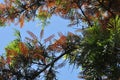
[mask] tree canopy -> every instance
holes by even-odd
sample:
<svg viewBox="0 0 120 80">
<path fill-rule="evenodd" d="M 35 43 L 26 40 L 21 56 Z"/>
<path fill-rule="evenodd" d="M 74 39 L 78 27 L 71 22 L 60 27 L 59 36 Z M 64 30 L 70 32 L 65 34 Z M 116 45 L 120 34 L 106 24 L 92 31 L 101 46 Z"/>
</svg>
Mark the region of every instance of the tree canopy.
<svg viewBox="0 0 120 80">
<path fill-rule="evenodd" d="M 37 39 L 39 38 L 30 31 L 26 32 L 33 38 L 30 38 L 26 37 L 26 41 L 22 41 L 20 32 L 16 30 L 15 35 L 16 35 L 16 39 L 6 46 L 5 51 L 6 51 L 6 55 L 5 57 L 1 56 L 0 59 L 0 78 L 4 80 L 9 79 L 15 79 L 19 80 L 23 79 L 27 80 L 31 80 L 44 77 L 45 80 L 57 80 L 56 73 L 57 73 L 57 69 L 63 67 L 67 60 L 70 64 L 74 64 L 75 66 L 82 67 L 82 72 L 80 72 L 80 76 L 78 77 L 88 80 L 101 80 L 106 78 L 108 80 L 119 80 L 120 78 L 120 39 L 120 1 L 118 0 L 4 0 L 4 3 L 0 3 L 0 26 L 4 26 L 11 23 L 19 23 L 21 28 L 23 27 L 25 22 L 27 21 L 36 20 L 34 19 L 38 18 L 42 24 L 42 27 L 45 27 L 47 23 L 47 20 L 53 16 L 54 15 L 60 16 L 62 18 L 70 20 L 69 26 L 77 25 L 80 29 L 76 31 L 81 31 L 82 29 L 82 36 L 78 35 L 75 34 L 70 32 L 66 35 L 59 33 L 59 39 L 53 40 L 54 39 L 54 35 L 49 36 L 48 38 L 44 40 L 44 43 L 43 43 Z M 64 58 L 62 63 L 56 63 L 62 58 Z M 85 23 L 86 25 L 79 26 L 80 23 Z M 43 31 L 42 29 L 40 37 L 41 36 Z M 43 44 L 48 42 L 48 45 Z M 32 67 L 35 66 L 34 68 Z"/>
<path fill-rule="evenodd" d="M 46 19 L 51 17 L 51 16 L 55 14 L 56 15 L 63 17 L 61 18 L 70 19 L 72 22 L 72 24 L 77 24 L 82 21 L 80 20 L 87 22 L 87 24 L 91 26 L 93 21 L 95 21 L 97 19 L 102 23 L 111 17 L 115 17 L 115 15 L 119 15 L 120 13 L 120 4 L 119 0 L 66 0 L 68 1 L 62 0 L 4 0 L 4 3 L 1 3 L 0 6 L 0 17 L 1 25 L 5 25 L 4 24 L 9 22 L 10 23 L 16 21 L 19 23 L 20 23 L 21 28 L 23 25 L 25 20 L 29 21 L 35 19 L 36 17 L 38 18 L 45 24 Z"/>
</svg>

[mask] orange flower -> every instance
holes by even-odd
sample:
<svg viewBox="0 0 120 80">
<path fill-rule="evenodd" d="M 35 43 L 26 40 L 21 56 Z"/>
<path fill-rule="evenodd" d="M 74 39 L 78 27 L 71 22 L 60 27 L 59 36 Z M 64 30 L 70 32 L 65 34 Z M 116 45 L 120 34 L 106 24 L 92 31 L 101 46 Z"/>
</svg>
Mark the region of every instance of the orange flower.
<svg viewBox="0 0 120 80">
<path fill-rule="evenodd" d="M 28 49 L 26 45 L 22 42 L 19 43 L 19 48 L 22 54 L 24 54 L 26 57 L 28 54 Z"/>
</svg>

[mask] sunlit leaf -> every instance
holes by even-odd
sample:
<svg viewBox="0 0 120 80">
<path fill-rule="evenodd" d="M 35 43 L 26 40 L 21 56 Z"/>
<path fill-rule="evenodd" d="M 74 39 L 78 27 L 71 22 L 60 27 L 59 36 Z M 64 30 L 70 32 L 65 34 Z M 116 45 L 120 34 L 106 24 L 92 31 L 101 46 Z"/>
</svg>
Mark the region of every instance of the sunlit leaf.
<svg viewBox="0 0 120 80">
<path fill-rule="evenodd" d="M 25 17 L 23 13 L 20 17 L 19 21 L 21 29 L 23 27 L 24 23 L 24 19 Z"/>
</svg>

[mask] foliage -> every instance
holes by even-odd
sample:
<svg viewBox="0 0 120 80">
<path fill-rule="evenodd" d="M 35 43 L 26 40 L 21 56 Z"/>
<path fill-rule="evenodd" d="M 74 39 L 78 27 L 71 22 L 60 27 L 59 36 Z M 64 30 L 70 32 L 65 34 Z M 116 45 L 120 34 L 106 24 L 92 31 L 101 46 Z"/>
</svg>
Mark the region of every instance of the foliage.
<svg viewBox="0 0 120 80">
<path fill-rule="evenodd" d="M 85 25 L 83 25 L 82 30 L 83 31 L 82 36 L 76 35 L 72 33 L 68 33 L 67 35 L 63 35 L 62 33 L 59 33 L 60 38 L 55 41 L 53 41 L 54 35 L 52 35 L 43 41 L 46 41 L 43 43 L 39 41 L 37 36 L 32 33 L 33 32 L 28 31 L 28 34 L 33 38 L 30 38 L 26 37 L 26 41 L 22 41 L 21 38 L 20 32 L 16 30 L 15 36 L 18 37 L 13 41 L 5 48 L 6 52 L 6 56 L 5 57 L 1 56 L 0 59 L 0 79 L 15 79 L 19 80 L 24 79 L 28 80 L 31 79 L 35 79 L 45 77 L 42 79 L 49 80 L 56 80 L 57 78 L 56 79 L 57 68 L 60 68 L 64 66 L 66 61 L 77 66 L 82 66 L 83 71 L 82 69 L 81 77 L 87 80 L 95 80 L 93 79 L 100 80 L 104 75 L 107 79 L 114 80 L 119 80 L 120 78 L 120 39 L 119 41 L 120 35 L 120 1 L 118 0 L 63 0 L 4 0 L 4 3 L 0 3 L 0 26 L 5 26 L 6 24 L 15 23 L 19 23 L 21 28 L 23 27 L 25 22 L 28 21 L 34 20 L 34 19 L 38 18 L 42 24 L 42 29 L 40 35 L 40 37 L 42 37 L 44 28 L 48 23 L 48 19 L 55 15 L 59 16 L 65 19 L 68 19 L 72 22 L 68 25 L 70 26 L 78 24 L 84 21 L 87 25 L 85 29 L 84 28 Z M 64 58 L 63 62 L 56 64 L 58 63 L 56 62 L 62 58 Z M 48 45 L 44 45 L 49 41 L 53 43 L 48 43 Z"/>
<path fill-rule="evenodd" d="M 119 38 L 120 38 L 119 34 L 120 36 L 120 19 L 118 16 L 114 19 L 110 19 L 110 21 L 106 27 L 108 28 L 104 29 L 96 23 L 95 25 L 91 27 L 86 29 L 84 33 L 84 37 L 82 41 L 81 40 L 81 44 L 82 50 L 80 54 L 81 54 L 79 58 L 82 58 L 78 60 L 78 65 L 82 65 L 83 71 L 83 73 L 82 73 L 86 79 L 87 80 L 92 80 L 96 78 L 103 77 L 101 76 L 105 76 L 108 78 L 106 79 L 119 80 L 120 76 L 119 71 L 120 73 L 120 52 L 119 54 L 120 48 L 119 50 L 120 45 L 119 42 L 120 44 Z"/>
<path fill-rule="evenodd" d="M 0 69 L 1 73 L 0 75 L 1 79 L 18 79 L 16 80 L 25 79 L 37 79 L 37 78 L 41 79 L 42 77 L 43 76 L 45 80 L 56 80 L 56 69 L 61 67 L 64 66 L 64 60 L 62 63 L 56 64 L 55 63 L 65 55 L 69 54 L 76 49 L 77 49 L 76 45 L 73 44 L 78 44 L 80 43 L 76 41 L 80 41 L 78 36 L 69 32 L 67 36 L 61 35 L 60 34 L 60 39 L 57 40 L 51 44 L 50 44 L 47 46 L 38 41 L 37 35 L 36 37 L 32 32 L 28 31 L 28 33 L 32 38 L 32 39 L 27 37 L 25 42 L 18 40 L 18 35 L 16 39 L 17 40 L 12 41 L 6 48 L 6 58 L 1 57 L 0 61 L 1 63 Z M 19 33 L 18 31 L 16 35 L 20 34 Z M 73 38 L 76 37 L 76 39 Z M 7 67 L 7 68 L 5 67 L 6 65 Z M 62 54 L 57 54 L 60 53 Z M 50 38 L 46 38 L 48 39 Z M 64 38 L 64 42 L 63 40 Z M 47 40 L 49 41 L 51 40 Z"/>
<path fill-rule="evenodd" d="M 120 36 L 119 37 L 120 31 L 120 19 L 118 16 L 114 19 L 110 19 L 110 20 L 108 24 L 105 29 L 98 23 L 94 24 L 92 27 L 86 28 L 83 32 L 83 37 L 74 34 L 69 32 L 67 36 L 66 36 L 61 33 L 59 33 L 60 38 L 51 44 L 50 44 L 46 46 L 40 42 L 39 41 L 37 37 L 32 32 L 28 31 L 28 34 L 33 38 L 30 38 L 26 37 L 26 41 L 25 42 L 18 40 L 19 37 L 15 38 L 17 39 L 13 41 L 6 47 L 6 58 L 5 60 L 2 56 L 1 59 L 1 63 L 2 63 L 1 67 L 1 71 L 3 72 L 2 76 L 7 75 L 9 76 L 0 78 L 7 78 L 12 79 L 10 78 L 18 79 L 34 79 L 41 78 L 42 74 L 44 74 L 44 79 L 47 80 L 55 80 L 57 79 L 56 75 L 57 69 L 62 67 L 66 64 L 63 62 L 68 61 L 71 64 L 73 64 L 77 66 L 82 66 L 82 71 L 80 75 L 83 78 L 87 80 L 99 79 L 103 77 L 104 77 L 108 78 L 106 79 L 119 80 L 120 76 L 119 74 L 120 70 L 120 65 L 119 67 L 120 62 L 119 53 L 120 49 L 119 48 L 120 44 L 119 40 Z M 44 40 L 46 44 L 48 41 L 52 41 L 52 38 L 54 38 L 54 35 L 51 36 Z M 65 58 L 64 59 L 62 63 L 56 64 L 57 61 L 61 59 L 61 58 Z M 7 65 L 9 68 L 6 69 L 5 65 Z M 33 66 L 37 68 L 33 68 L 33 67 Z"/>
<path fill-rule="evenodd" d="M 34 19 L 38 17 L 43 24 L 43 27 L 46 23 L 47 19 L 51 17 L 51 16 L 55 14 L 62 17 L 63 18 L 72 20 L 71 21 L 71 25 L 79 24 L 82 21 L 80 20 L 87 22 L 88 25 L 91 26 L 92 26 L 93 22 L 97 19 L 99 20 L 99 22 L 105 25 L 105 24 L 111 17 L 115 17 L 115 15 L 119 15 L 120 13 L 119 8 L 120 10 L 120 4 L 119 0 L 66 0 L 68 1 L 62 0 L 4 0 L 4 3 L 1 3 L 0 6 L 0 24 L 1 26 L 5 24 L 6 23 L 10 23 L 16 21 L 20 24 L 20 27 L 23 27 L 25 20 L 29 21 Z"/>
</svg>

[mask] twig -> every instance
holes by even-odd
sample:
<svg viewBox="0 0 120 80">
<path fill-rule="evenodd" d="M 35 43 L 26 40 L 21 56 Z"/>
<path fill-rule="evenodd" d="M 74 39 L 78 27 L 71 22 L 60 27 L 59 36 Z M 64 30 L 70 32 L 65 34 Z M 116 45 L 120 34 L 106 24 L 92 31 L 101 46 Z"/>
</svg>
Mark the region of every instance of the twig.
<svg viewBox="0 0 120 80">
<path fill-rule="evenodd" d="M 41 70 L 35 74 L 34 73 L 32 79 L 36 78 L 36 76 L 37 76 L 44 71 L 49 67 L 52 65 L 62 57 L 66 54 L 67 54 L 65 50 L 65 52 L 59 56 L 54 60 L 50 63 L 48 64 Z"/>
<path fill-rule="evenodd" d="M 88 24 L 88 25 L 92 27 L 92 25 L 90 21 L 84 12 L 81 7 L 83 5 L 79 5 L 79 3 L 77 3 L 78 6 L 80 10 L 86 19 Z"/>
<path fill-rule="evenodd" d="M 112 14 L 113 18 L 115 15 L 110 9 L 110 7 L 106 7 L 102 2 L 99 1 L 101 0 L 97 0 L 102 7 Z"/>
</svg>

